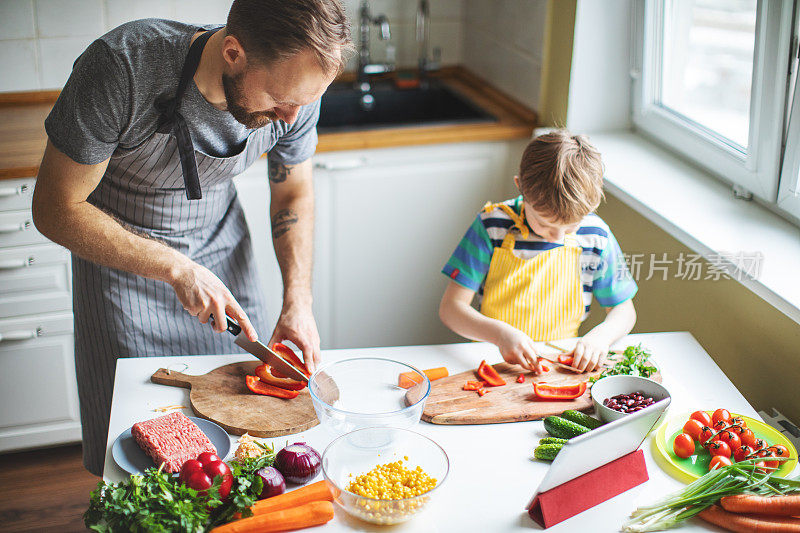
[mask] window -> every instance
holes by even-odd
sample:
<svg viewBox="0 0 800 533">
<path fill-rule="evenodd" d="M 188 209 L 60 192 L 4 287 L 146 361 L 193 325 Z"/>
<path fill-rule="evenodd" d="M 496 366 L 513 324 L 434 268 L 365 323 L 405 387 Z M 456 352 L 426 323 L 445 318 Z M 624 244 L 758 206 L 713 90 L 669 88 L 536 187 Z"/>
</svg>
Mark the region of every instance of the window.
<svg viewBox="0 0 800 533">
<path fill-rule="evenodd" d="M 633 68 L 634 81 L 633 120 L 636 128 L 728 182 L 772 204 L 777 201 L 787 99 L 787 88 L 794 2 L 781 0 L 643 0 L 637 4 L 637 49 L 641 51 Z"/>
</svg>

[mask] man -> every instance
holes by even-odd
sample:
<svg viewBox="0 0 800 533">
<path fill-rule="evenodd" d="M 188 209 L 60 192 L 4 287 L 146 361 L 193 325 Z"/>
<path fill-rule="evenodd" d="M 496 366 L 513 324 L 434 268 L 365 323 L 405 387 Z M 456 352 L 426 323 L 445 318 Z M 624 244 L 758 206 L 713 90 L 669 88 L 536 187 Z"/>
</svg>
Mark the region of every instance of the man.
<svg viewBox="0 0 800 533">
<path fill-rule="evenodd" d="M 283 307 L 269 342 L 289 340 L 298 346 L 311 369 L 319 362 L 319 338 L 312 310 L 310 289 L 313 217 L 313 193 L 310 158 L 315 149 L 320 98 L 337 73 L 352 46 L 345 14 L 339 0 L 234 0 L 225 27 L 207 27 L 150 18 L 125 24 L 92 43 L 76 62 L 70 78 L 45 123 L 48 139 L 33 199 L 34 222 L 41 233 L 72 251 L 77 374 L 83 431 L 84 463 L 93 474 L 102 474 L 116 357 L 240 352 L 225 331 L 225 314 L 234 318 L 253 341 L 266 326 L 249 234 L 231 179 L 268 151 L 273 242 L 284 281 Z"/>
</svg>

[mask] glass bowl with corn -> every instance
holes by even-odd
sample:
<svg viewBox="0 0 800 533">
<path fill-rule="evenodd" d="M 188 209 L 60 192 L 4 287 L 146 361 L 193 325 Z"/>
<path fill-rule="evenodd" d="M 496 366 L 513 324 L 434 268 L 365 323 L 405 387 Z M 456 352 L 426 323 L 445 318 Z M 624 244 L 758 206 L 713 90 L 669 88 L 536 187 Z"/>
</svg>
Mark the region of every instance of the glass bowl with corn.
<svg viewBox="0 0 800 533">
<path fill-rule="evenodd" d="M 434 441 L 418 433 L 406 429 L 385 427 L 373 427 L 356 430 L 338 437 L 325 449 L 322 459 L 323 474 L 330 487 L 336 502 L 348 513 L 367 522 L 384 525 L 397 524 L 408 520 L 423 510 L 446 479 L 449 471 L 449 460 L 445 451 Z"/>
</svg>

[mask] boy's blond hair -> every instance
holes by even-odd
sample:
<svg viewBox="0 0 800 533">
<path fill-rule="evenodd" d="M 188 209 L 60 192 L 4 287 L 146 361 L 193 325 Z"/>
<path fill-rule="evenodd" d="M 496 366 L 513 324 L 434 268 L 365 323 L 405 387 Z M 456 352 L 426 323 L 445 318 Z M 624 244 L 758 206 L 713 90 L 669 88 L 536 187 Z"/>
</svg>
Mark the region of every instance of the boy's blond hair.
<svg viewBox="0 0 800 533">
<path fill-rule="evenodd" d="M 600 153 L 589 142 L 587 137 L 582 135 L 573 135 L 564 130 L 560 130 L 538 136 L 529 143 L 522 156 L 519 174 L 520 190 L 524 200 L 538 212 L 555 222 L 565 224 L 575 224 L 598 207 L 603 197 L 603 166 Z"/>
</svg>

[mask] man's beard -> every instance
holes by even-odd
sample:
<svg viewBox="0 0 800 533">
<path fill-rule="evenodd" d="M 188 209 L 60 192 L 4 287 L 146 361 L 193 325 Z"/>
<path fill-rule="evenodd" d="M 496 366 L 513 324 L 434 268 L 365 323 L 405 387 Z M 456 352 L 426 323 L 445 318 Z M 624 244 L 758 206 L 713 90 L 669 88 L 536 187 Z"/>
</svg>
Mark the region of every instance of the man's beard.
<svg viewBox="0 0 800 533">
<path fill-rule="evenodd" d="M 243 86 L 244 71 L 232 76 L 223 73 L 222 78 L 223 87 L 227 105 L 227 109 L 237 121 L 250 129 L 260 128 L 278 119 L 277 115 L 273 112 L 269 111 L 250 111 L 241 104 L 245 101 Z"/>
</svg>

